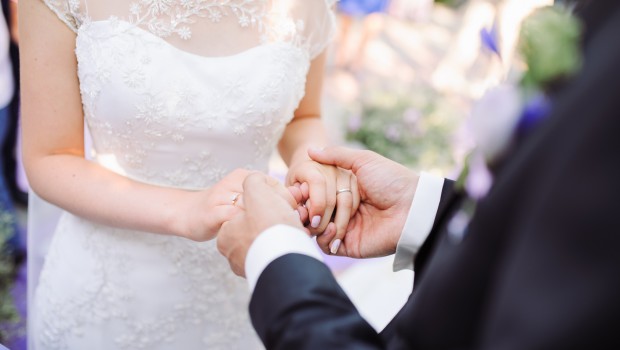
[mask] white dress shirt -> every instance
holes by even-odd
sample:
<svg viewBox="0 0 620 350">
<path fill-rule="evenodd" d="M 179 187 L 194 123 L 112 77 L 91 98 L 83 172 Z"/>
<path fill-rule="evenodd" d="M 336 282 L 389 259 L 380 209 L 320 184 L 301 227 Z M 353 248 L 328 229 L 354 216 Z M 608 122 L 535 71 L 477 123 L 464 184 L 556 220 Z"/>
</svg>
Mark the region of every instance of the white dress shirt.
<svg viewBox="0 0 620 350">
<path fill-rule="evenodd" d="M 422 173 L 419 180 L 406 223 L 397 246 L 393 269 L 397 271 L 407 268 L 413 269 L 413 258 L 429 234 L 435 219 L 441 195 L 444 179 L 426 173 Z M 322 261 L 322 255 L 315 241 L 303 231 L 287 225 L 276 225 L 262 232 L 253 243 L 248 252 L 245 263 L 246 275 L 250 290 L 253 291 L 260 275 L 269 264 L 278 258 L 291 253 L 304 254 Z"/>
</svg>

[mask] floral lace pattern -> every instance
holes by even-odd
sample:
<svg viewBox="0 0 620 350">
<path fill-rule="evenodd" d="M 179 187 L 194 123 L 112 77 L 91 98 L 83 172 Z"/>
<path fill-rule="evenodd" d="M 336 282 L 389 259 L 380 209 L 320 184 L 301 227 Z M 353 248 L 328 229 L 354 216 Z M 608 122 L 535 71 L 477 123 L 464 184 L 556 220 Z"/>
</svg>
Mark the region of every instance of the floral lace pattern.
<svg viewBox="0 0 620 350">
<path fill-rule="evenodd" d="M 182 0 L 178 1 L 168 0 L 142 0 L 132 3 L 130 8 L 131 22 L 145 26 L 153 33 L 161 37 L 166 37 L 175 34 L 184 40 L 189 40 L 193 33 L 188 25 L 196 22 L 196 18 L 206 18 L 215 23 L 219 23 L 223 18 L 232 16 L 236 17 L 240 27 L 245 28 L 262 24 L 262 18 L 265 12 L 265 1 L 243 0 Z"/>
<path fill-rule="evenodd" d="M 146 183 L 192 190 L 208 188 L 237 167 L 267 171 L 269 158 L 303 96 L 312 53 L 294 40 L 270 41 L 230 56 L 208 57 L 189 53 L 170 44 L 164 37 L 169 34 L 188 38 L 193 34 L 182 28 L 195 21 L 216 23 L 219 17 L 234 17 L 239 26 L 260 27 L 263 1 L 239 0 L 202 1 L 196 0 L 139 0 L 132 5 L 133 21 L 118 18 L 90 21 L 77 0 L 44 0 L 69 25 L 75 25 L 78 72 L 84 115 L 92 140 L 96 162 L 122 175 Z M 226 261 L 217 251 L 213 241 L 201 244 L 179 238 L 114 228 L 93 223 L 65 213 L 50 248 L 35 297 L 35 312 L 33 316 L 35 349 L 200 349 L 261 348 L 260 344 L 251 327 L 247 313 L 248 294 L 245 282 L 232 274 Z M 304 29 L 304 23 L 289 17 L 288 34 Z"/>
</svg>

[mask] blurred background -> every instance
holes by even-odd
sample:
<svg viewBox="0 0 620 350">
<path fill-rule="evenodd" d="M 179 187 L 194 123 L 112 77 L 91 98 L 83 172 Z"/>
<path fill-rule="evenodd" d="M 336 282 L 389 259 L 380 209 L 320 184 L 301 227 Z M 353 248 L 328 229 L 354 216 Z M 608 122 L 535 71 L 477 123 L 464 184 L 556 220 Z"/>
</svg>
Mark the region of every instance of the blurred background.
<svg viewBox="0 0 620 350">
<path fill-rule="evenodd" d="M 454 179 L 460 169 L 463 156 L 472 145 L 465 132 L 467 118 L 472 104 L 490 86 L 502 81 L 517 62 L 511 61 L 520 21 L 536 7 L 552 4 L 551 0 L 342 0 L 337 4 L 338 32 L 330 50 L 324 90 L 324 119 L 333 142 L 351 147 L 372 150 L 415 169 Z M 18 100 L 14 98 L 6 104 L 0 105 L 2 127 L 0 131 L 2 151 L 0 189 L 0 216 L 0 343 L 11 349 L 25 349 L 26 293 L 26 269 L 24 259 L 27 230 L 27 184 L 19 160 L 18 135 Z M 378 330 L 382 329 L 404 303 L 412 288 L 413 271 L 392 272 L 392 257 L 361 261 L 325 256 L 326 260 L 341 284 L 369 322 Z M 8 38 L 0 40 L 0 75 L 8 56 L 14 71 L 18 68 L 17 56 L 18 42 L 12 11 L 18 6 L 16 0 L 2 0 Z M 287 168 L 277 154 L 273 156 L 271 167 L 272 175 L 282 178 Z M 5 40 L 10 48 L 5 54 L 3 47 Z M 19 85 L 16 80 L 12 90 L 17 93 Z M 8 85 L 0 86 L 0 93 L 8 89 Z"/>
</svg>

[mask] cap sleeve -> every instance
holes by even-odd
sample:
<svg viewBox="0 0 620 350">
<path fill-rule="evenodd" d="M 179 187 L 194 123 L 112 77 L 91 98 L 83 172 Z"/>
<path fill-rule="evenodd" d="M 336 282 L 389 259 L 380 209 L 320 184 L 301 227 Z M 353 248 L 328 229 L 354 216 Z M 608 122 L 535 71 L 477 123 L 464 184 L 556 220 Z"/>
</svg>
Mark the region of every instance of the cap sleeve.
<svg viewBox="0 0 620 350">
<path fill-rule="evenodd" d="M 57 16 L 60 20 L 66 24 L 73 32 L 77 32 L 82 23 L 82 17 L 80 14 L 80 4 L 79 0 L 42 0 Z"/>
<path fill-rule="evenodd" d="M 335 6 L 336 0 L 303 1 L 313 4 L 308 10 L 305 20 L 306 24 L 304 29 L 306 41 L 306 47 L 308 48 L 309 56 L 313 59 L 322 53 L 332 41 L 336 32 L 336 25 Z"/>
</svg>

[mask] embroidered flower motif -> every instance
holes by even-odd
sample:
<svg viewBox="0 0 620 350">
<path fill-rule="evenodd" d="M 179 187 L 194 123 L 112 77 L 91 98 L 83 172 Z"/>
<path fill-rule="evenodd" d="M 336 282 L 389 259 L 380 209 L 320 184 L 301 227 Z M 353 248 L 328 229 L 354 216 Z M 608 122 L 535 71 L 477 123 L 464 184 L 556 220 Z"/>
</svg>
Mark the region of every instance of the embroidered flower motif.
<svg viewBox="0 0 620 350">
<path fill-rule="evenodd" d="M 223 16 L 221 12 L 219 10 L 215 9 L 215 10 L 210 11 L 209 18 L 212 22 L 217 23 L 219 23 L 221 20 Z"/>
<path fill-rule="evenodd" d="M 244 13 L 242 13 L 239 17 L 239 24 L 242 28 L 246 28 L 250 26 L 250 21 L 251 23 L 250 17 L 248 16 Z"/>
<path fill-rule="evenodd" d="M 130 22 L 143 26 L 156 35 L 165 38 L 175 33 L 184 40 L 188 40 L 192 34 L 189 25 L 195 23 L 197 18 L 206 18 L 215 23 L 220 23 L 226 16 L 236 16 L 240 27 L 247 28 L 263 22 L 266 10 L 266 1 L 246 0 L 140 0 L 140 3 L 133 3 L 130 7 Z"/>
<path fill-rule="evenodd" d="M 155 15 L 165 14 L 170 8 L 173 3 L 173 0 L 141 0 L 144 5 L 148 6 L 150 12 Z"/>
<path fill-rule="evenodd" d="M 138 3 L 132 3 L 130 6 L 130 13 L 135 16 L 139 15 L 142 10 L 142 8 L 140 4 Z"/>
<path fill-rule="evenodd" d="M 181 39 L 185 40 L 189 40 L 191 37 L 191 30 L 189 29 L 190 28 L 186 26 L 181 28 L 180 28 L 177 33 Z"/>
</svg>

